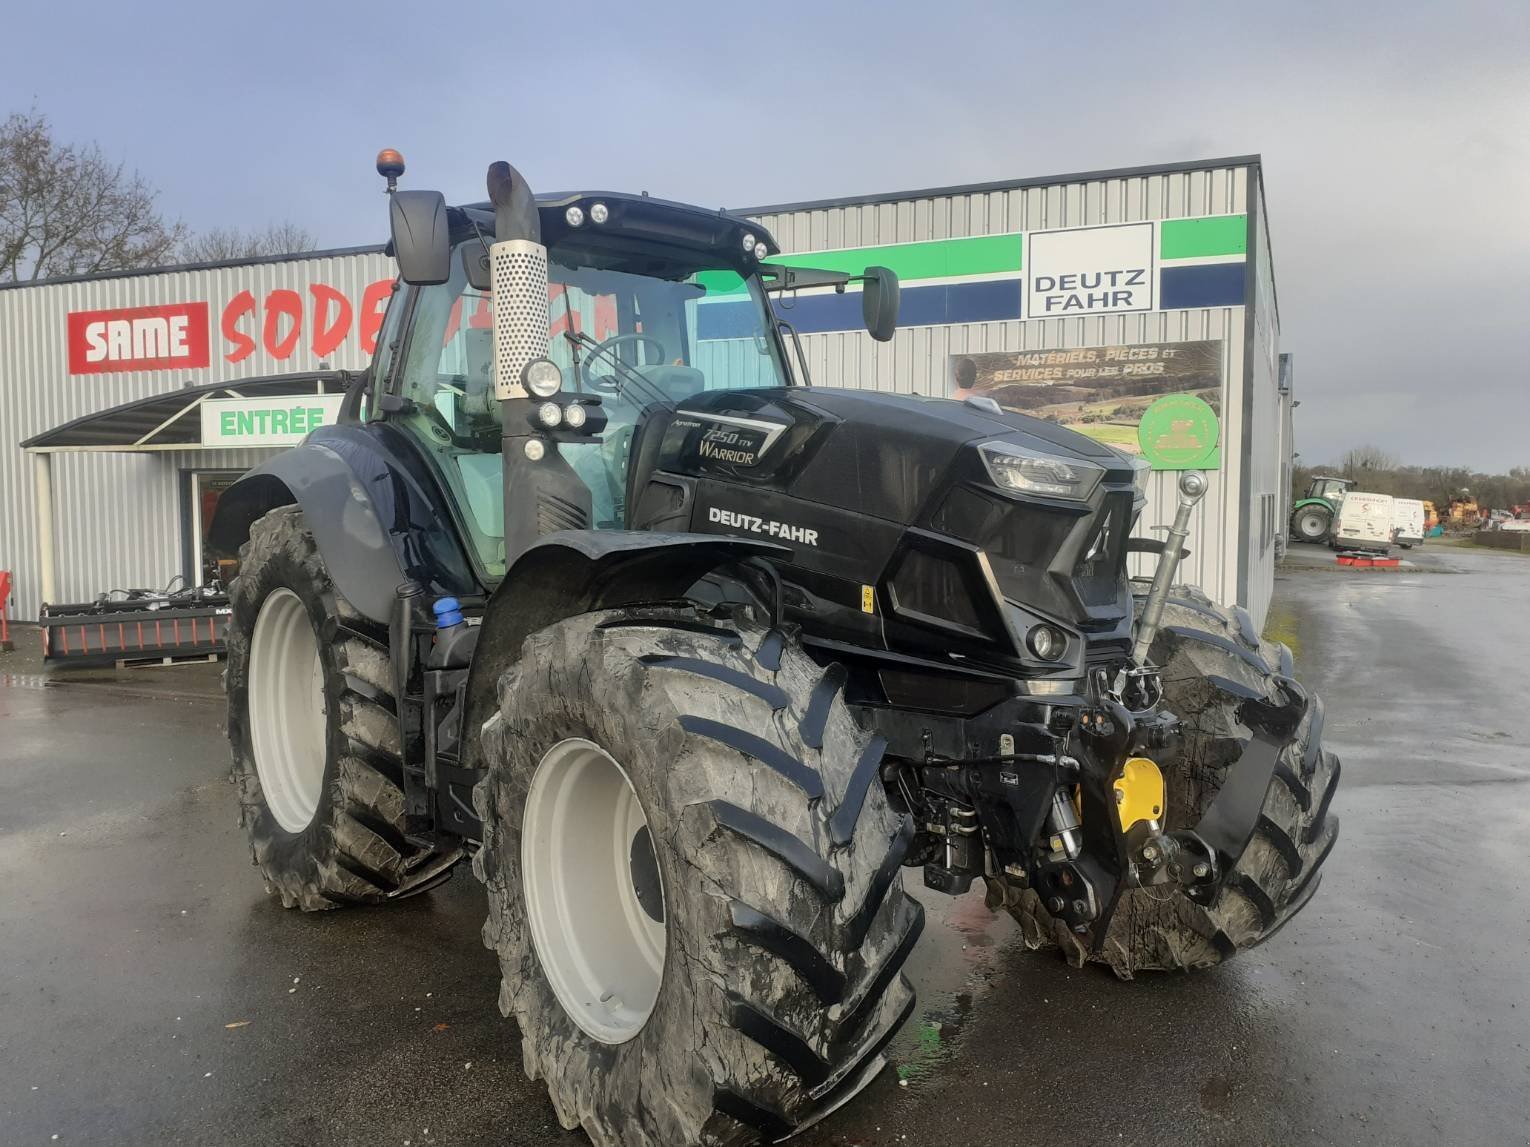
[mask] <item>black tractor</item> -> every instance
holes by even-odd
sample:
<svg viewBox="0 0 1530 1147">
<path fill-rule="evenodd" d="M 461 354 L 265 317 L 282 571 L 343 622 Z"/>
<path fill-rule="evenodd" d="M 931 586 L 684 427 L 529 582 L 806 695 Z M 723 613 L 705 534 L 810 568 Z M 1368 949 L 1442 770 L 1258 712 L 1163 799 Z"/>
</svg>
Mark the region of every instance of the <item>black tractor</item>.
<svg viewBox="0 0 1530 1147">
<path fill-rule="evenodd" d="M 294 909 L 383 904 L 433 888 L 467 858 L 488 892 L 484 937 L 503 969 L 499 1008 L 519 1026 L 527 1073 L 546 1082 L 560 1121 L 602 1145 L 740 1144 L 782 1138 L 842 1102 L 872 1078 L 915 999 L 901 971 L 923 924 L 903 870 L 952 895 L 983 881 L 990 905 L 1013 913 L 1029 944 L 1132 974 L 1212 966 L 1272 934 L 1309 900 L 1336 835 L 1337 760 L 1320 747 L 1323 705 L 1294 680 L 1286 647 L 1263 640 L 1247 614 L 1172 582 L 1204 475 L 1182 474 L 1179 514 L 1167 540 L 1132 538 L 1147 475 L 1142 463 L 1079 434 L 992 403 L 812 387 L 780 294 L 810 292 L 861 311 L 873 339 L 894 337 L 899 284 L 885 268 L 856 275 L 778 266 L 774 240 L 753 220 L 652 198 L 601 191 L 537 198 L 508 164 L 489 168 L 490 203 L 448 209 L 440 193 L 396 190 L 403 161 L 384 152 L 398 280 L 372 366 L 352 382 L 341 420 L 250 473 L 221 498 L 210 542 L 239 565 L 228 637 L 229 730 L 244 824 L 268 888 Z M 1129 553 L 1159 554 L 1152 586 L 1127 577 Z"/>
</svg>

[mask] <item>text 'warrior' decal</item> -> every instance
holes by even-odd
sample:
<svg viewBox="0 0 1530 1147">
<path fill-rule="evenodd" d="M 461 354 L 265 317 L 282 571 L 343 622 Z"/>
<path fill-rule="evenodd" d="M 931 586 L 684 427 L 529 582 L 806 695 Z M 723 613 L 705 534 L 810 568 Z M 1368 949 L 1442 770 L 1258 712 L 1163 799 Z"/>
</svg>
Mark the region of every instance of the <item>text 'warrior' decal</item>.
<svg viewBox="0 0 1530 1147">
<path fill-rule="evenodd" d="M 779 423 L 724 414 L 692 414 L 688 412 L 673 423 L 673 431 L 694 435 L 692 449 L 697 460 L 733 466 L 753 467 L 759 463 L 786 427 Z"/>
</svg>

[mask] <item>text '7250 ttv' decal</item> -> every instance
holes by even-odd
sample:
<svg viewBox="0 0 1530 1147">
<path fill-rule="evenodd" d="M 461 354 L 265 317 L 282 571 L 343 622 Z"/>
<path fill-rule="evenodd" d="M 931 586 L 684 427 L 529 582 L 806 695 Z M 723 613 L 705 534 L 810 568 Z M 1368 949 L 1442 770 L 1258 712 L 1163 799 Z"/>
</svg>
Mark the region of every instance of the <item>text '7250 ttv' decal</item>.
<svg viewBox="0 0 1530 1147">
<path fill-rule="evenodd" d="M 715 506 L 708 509 L 708 521 L 734 530 L 776 538 L 780 540 L 818 547 L 819 531 L 771 519 L 763 518 L 745 513 L 721 509 Z"/>
</svg>

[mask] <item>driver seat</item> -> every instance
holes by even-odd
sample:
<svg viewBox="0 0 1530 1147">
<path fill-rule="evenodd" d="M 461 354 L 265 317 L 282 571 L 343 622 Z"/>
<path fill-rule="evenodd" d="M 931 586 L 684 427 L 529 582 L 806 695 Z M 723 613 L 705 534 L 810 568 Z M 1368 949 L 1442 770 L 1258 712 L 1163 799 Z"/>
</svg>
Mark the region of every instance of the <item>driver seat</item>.
<svg viewBox="0 0 1530 1147">
<path fill-rule="evenodd" d="M 465 363 L 465 380 L 463 403 L 463 412 L 470 417 L 500 419 L 500 410 L 495 394 L 493 330 L 488 328 L 468 328 L 461 333 Z"/>
</svg>

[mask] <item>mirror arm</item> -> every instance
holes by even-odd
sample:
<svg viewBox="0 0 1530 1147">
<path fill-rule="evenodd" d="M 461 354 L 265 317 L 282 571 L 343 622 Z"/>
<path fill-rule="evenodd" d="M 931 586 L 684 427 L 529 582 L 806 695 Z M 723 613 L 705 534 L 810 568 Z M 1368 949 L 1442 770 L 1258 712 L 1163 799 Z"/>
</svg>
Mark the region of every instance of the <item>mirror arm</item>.
<svg viewBox="0 0 1530 1147">
<path fill-rule="evenodd" d="M 784 331 L 789 335 L 793 346 L 803 386 L 811 386 L 810 375 L 800 338 L 794 326 L 786 320 L 777 318 L 776 323 L 778 331 Z"/>
</svg>

